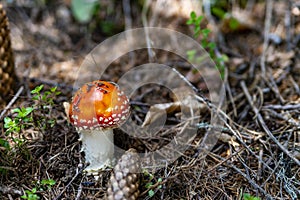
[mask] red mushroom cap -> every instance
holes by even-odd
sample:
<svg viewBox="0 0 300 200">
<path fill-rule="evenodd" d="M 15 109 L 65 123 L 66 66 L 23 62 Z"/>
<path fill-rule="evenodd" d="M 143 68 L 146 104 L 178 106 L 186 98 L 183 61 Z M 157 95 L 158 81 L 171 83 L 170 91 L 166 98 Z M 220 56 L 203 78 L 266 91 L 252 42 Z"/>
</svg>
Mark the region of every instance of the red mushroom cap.
<svg viewBox="0 0 300 200">
<path fill-rule="evenodd" d="M 120 90 L 118 85 L 112 82 L 102 81 L 99 80 L 87 83 L 80 88 L 74 95 L 69 110 L 70 122 L 76 126 L 76 128 L 84 130 L 91 130 L 107 128 L 112 128 L 117 126 L 125 122 L 130 112 L 129 101 L 127 97 L 124 92 Z"/>
</svg>

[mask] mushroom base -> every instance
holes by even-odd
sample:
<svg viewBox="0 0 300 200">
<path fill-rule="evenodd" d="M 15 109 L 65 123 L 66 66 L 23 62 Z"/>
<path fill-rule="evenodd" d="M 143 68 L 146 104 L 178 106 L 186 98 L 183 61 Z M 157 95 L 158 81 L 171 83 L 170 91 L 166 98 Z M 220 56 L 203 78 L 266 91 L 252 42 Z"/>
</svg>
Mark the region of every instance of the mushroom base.
<svg viewBox="0 0 300 200">
<path fill-rule="evenodd" d="M 85 157 L 86 163 L 90 163 L 89 164 L 85 170 L 88 174 L 97 174 L 98 171 L 106 168 L 112 166 L 114 157 L 113 131 L 110 129 L 106 130 L 81 130 L 80 133 L 80 141 L 82 141 L 82 147 L 81 151 L 85 152 Z"/>
</svg>

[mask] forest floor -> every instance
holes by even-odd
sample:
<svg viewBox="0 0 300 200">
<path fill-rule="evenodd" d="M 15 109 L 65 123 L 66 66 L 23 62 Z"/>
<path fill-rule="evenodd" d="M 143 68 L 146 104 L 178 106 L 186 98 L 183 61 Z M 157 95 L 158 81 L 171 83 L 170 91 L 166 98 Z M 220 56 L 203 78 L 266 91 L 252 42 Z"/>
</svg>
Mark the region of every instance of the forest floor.
<svg viewBox="0 0 300 200">
<path fill-rule="evenodd" d="M 100 1 L 100 10 L 89 22 L 82 24 L 75 20 L 70 9 L 70 0 L 50 2 L 46 4 L 27 1 L 4 3 L 10 23 L 12 46 L 14 51 L 16 70 L 22 91 L 13 104 L 7 108 L 4 116 L 0 120 L 1 141 L 0 146 L 0 199 L 24 199 L 104 199 L 111 169 L 101 171 L 98 180 L 83 173 L 84 159 L 78 134 L 73 126 L 69 124 L 62 103 L 70 101 L 77 85 L 82 81 L 93 77 L 116 82 L 129 71 L 138 66 L 151 62 L 163 64 L 175 69 L 182 77 L 175 79 L 164 77 L 167 83 L 178 82 L 184 85 L 188 80 L 190 88 L 195 94 L 198 113 L 192 116 L 196 123 L 182 117 L 182 111 L 185 104 L 181 102 L 178 109 L 160 109 L 161 115 L 154 112 L 148 112 L 151 108 L 169 104 L 173 108 L 178 106 L 174 93 L 181 95 L 184 101 L 189 94 L 181 87 L 171 89 L 163 85 L 148 82 L 137 89 L 129 96 L 132 107 L 130 119 L 143 131 L 146 118 L 165 123 L 153 134 L 140 136 L 132 135 L 120 129 L 115 130 L 115 146 L 122 150 L 136 148 L 143 158 L 147 158 L 149 152 L 154 152 L 181 137 L 181 133 L 188 129 L 196 130 L 193 139 L 184 145 L 184 151 L 171 162 L 159 167 L 145 165 L 141 178 L 140 199 L 254 199 L 258 197 L 262 199 L 300 199 L 300 10 L 300 4 L 295 1 L 270 1 L 262 2 L 248 1 L 248 5 L 215 5 L 216 10 L 224 10 L 228 15 L 222 19 L 208 14 L 201 24 L 201 30 L 208 28 L 211 32 L 206 39 L 202 33 L 199 37 L 194 37 L 195 26 L 186 24 L 191 10 L 185 11 L 178 1 L 172 1 L 172 6 L 161 7 L 154 1 L 147 6 L 139 2 L 130 4 L 125 0 L 121 4 L 113 1 Z M 211 99 L 219 91 L 211 91 L 209 86 L 214 86 L 215 70 L 209 71 L 207 77 L 203 77 L 204 72 L 198 71 L 191 64 L 195 58 L 190 53 L 188 60 L 177 54 L 163 49 L 136 49 L 123 55 L 104 66 L 106 54 L 116 54 L 113 47 L 94 60 L 88 61 L 99 69 L 105 69 L 103 75 L 96 74 L 83 64 L 86 57 L 97 45 L 114 35 L 128 29 L 142 27 L 147 25 L 168 28 L 185 34 L 203 44 L 203 40 L 216 42 L 211 55 L 215 56 L 224 55 L 219 67 L 223 85 L 226 95 L 219 99 L 223 104 L 223 112 L 210 105 Z M 43 84 L 42 90 L 34 95 L 33 90 Z M 218 117 L 218 123 L 212 123 L 212 116 Z M 9 119 L 19 123 L 7 126 Z M 168 146 L 167 153 L 177 148 L 173 146 Z M 19 107 L 24 115 L 13 111 Z M 50 89 L 57 86 L 56 92 Z M 173 38 L 176 44 L 181 42 Z M 161 161 L 166 156 L 164 151 Z M 177 5 L 182 8 L 179 13 Z M 205 15 L 199 11 L 197 15 Z"/>
</svg>

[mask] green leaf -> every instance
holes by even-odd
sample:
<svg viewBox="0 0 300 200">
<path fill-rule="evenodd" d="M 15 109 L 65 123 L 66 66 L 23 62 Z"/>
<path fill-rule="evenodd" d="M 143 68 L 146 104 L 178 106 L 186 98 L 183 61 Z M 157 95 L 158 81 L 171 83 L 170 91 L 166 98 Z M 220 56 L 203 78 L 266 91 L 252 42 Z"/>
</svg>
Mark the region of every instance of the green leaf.
<svg viewBox="0 0 300 200">
<path fill-rule="evenodd" d="M 240 25 L 240 23 L 236 18 L 232 17 L 231 17 L 229 21 L 229 28 L 232 30 L 237 30 Z"/>
<path fill-rule="evenodd" d="M 44 85 L 39 85 L 41 86 L 37 86 L 33 91 L 32 89 L 31 94 L 37 94 L 43 89 Z"/>
<path fill-rule="evenodd" d="M 52 179 L 43 179 L 41 182 L 42 185 L 48 185 L 52 186 L 55 185 L 56 181 Z"/>
<path fill-rule="evenodd" d="M 12 110 L 12 113 L 20 113 L 22 111 L 18 108 L 16 108 Z"/>
<path fill-rule="evenodd" d="M 246 200 L 260 200 L 260 198 L 259 197 L 251 196 L 250 194 L 246 193 L 243 194 L 243 199 Z"/>
<path fill-rule="evenodd" d="M 196 26 L 194 30 L 195 35 L 196 34 L 200 33 L 201 27 L 200 26 Z"/>
<path fill-rule="evenodd" d="M 195 12 L 193 10 L 190 14 L 191 19 L 195 19 L 197 16 Z"/>
<path fill-rule="evenodd" d="M 39 96 L 37 95 L 36 95 L 32 97 L 32 100 L 39 100 Z"/>
<path fill-rule="evenodd" d="M 42 98 L 42 101 L 46 101 L 48 97 L 51 93 L 50 91 L 46 91 L 42 96 L 41 100 Z"/>
<path fill-rule="evenodd" d="M 37 189 L 35 188 L 33 188 L 31 192 L 34 193 L 36 193 Z"/>
<path fill-rule="evenodd" d="M 162 178 L 159 178 L 157 182 L 162 182 Z M 162 187 L 162 185 L 159 185 L 157 188 L 161 189 Z"/>
<path fill-rule="evenodd" d="M 190 62 L 193 62 L 194 59 L 196 54 L 196 50 L 190 50 L 186 52 L 188 59 Z"/>
<path fill-rule="evenodd" d="M 153 190 L 149 190 L 148 192 L 148 196 L 151 197 L 153 197 L 155 193 Z"/>
<path fill-rule="evenodd" d="M 220 8 L 217 7 L 213 7 L 212 10 L 212 14 L 220 18 L 221 19 L 223 19 L 226 13 L 225 11 Z"/>
<path fill-rule="evenodd" d="M 228 56 L 226 54 L 222 54 L 220 58 L 219 56 L 217 59 L 218 62 L 228 62 L 229 60 Z"/>
<path fill-rule="evenodd" d="M 57 86 L 50 88 L 50 90 L 53 94 L 57 89 Z"/>
<path fill-rule="evenodd" d="M 189 50 L 185 53 L 189 56 L 195 56 L 196 52 L 196 50 L 192 49 L 194 50 Z"/>
<path fill-rule="evenodd" d="M 213 42 L 209 42 L 207 46 L 211 49 L 209 50 L 214 50 L 216 48 L 216 44 Z"/>
<path fill-rule="evenodd" d="M 206 58 L 207 60 L 207 56 L 205 55 L 201 56 L 198 56 L 195 61 L 198 65 L 199 64 L 202 63 Z"/>
<path fill-rule="evenodd" d="M 201 31 L 205 39 L 206 38 L 207 38 L 209 34 L 211 31 L 212 30 L 206 28 Z"/>
<path fill-rule="evenodd" d="M 34 109 L 33 107 L 28 107 L 24 108 L 21 108 L 21 110 L 22 111 L 18 112 L 18 117 L 23 118 L 29 115 Z"/>
<path fill-rule="evenodd" d="M 196 26 L 197 25 L 200 25 L 204 17 L 205 16 L 199 16 L 195 21 Z"/>
<path fill-rule="evenodd" d="M 10 150 L 10 146 L 8 141 L 1 138 L 0 139 L 0 146 L 4 147 L 6 150 Z"/>
<path fill-rule="evenodd" d="M 103 21 L 99 24 L 101 24 L 101 29 L 105 34 L 112 35 L 115 28 L 116 28 L 114 23 L 112 22 L 107 21 Z"/>
<path fill-rule="evenodd" d="M 147 189 L 153 185 L 152 182 L 148 182 L 145 186 Z"/>
<path fill-rule="evenodd" d="M 4 126 L 6 129 L 7 127 L 5 127 L 5 126 L 11 123 L 12 121 L 13 120 L 9 117 L 5 117 L 4 120 L 4 124 L 5 122 Z"/>
<path fill-rule="evenodd" d="M 206 39 L 202 39 L 201 42 L 201 44 L 203 48 L 207 48 L 208 44 L 208 41 Z"/>
<path fill-rule="evenodd" d="M 90 21 L 99 3 L 97 0 L 72 0 L 71 3 L 71 9 L 75 19 L 81 23 L 86 23 Z"/>
<path fill-rule="evenodd" d="M 187 25 L 192 25 L 194 22 L 194 20 L 192 19 L 188 19 L 186 22 Z"/>
</svg>

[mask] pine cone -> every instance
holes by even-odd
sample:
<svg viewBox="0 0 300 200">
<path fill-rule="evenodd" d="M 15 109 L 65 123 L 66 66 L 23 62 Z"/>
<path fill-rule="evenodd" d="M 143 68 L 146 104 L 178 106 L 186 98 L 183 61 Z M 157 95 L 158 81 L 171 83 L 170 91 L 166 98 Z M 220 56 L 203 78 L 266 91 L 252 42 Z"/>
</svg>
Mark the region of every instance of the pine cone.
<svg viewBox="0 0 300 200">
<path fill-rule="evenodd" d="M 9 25 L 8 18 L 7 18 L 5 10 L 3 8 L 2 4 L 0 4 L 0 108 L 4 106 L 7 101 L 11 99 L 13 93 L 16 85 L 16 75 L 14 69 L 14 60 L 13 53 L 11 47 L 10 33 L 8 25 Z"/>
<path fill-rule="evenodd" d="M 139 195 L 139 184 L 140 164 L 140 160 L 139 156 L 136 151 L 137 150 L 131 149 L 129 149 L 129 150 L 125 152 L 119 160 L 116 166 L 114 167 L 113 172 L 110 178 L 110 182 L 109 185 L 107 192 L 108 200 L 136 200 Z"/>
</svg>

